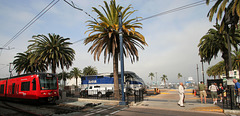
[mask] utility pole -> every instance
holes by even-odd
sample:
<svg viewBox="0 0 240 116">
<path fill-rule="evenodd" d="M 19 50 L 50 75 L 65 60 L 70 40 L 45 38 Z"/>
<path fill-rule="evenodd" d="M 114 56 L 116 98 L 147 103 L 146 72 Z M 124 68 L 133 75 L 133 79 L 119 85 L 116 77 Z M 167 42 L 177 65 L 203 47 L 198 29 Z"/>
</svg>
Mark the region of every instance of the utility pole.
<svg viewBox="0 0 240 116">
<path fill-rule="evenodd" d="M 11 65 L 14 63 L 10 63 L 9 66 L 9 67 L 10 79 L 13 75 L 12 74 L 13 69 L 12 71 Z"/>
<path fill-rule="evenodd" d="M 156 74 L 156 87 L 158 87 L 157 75 L 157 72 L 155 72 Z"/>
<path fill-rule="evenodd" d="M 201 58 L 202 66 L 202 70 L 203 82 L 205 84 L 204 74 L 204 70 L 203 61 Z"/>
<path fill-rule="evenodd" d="M 197 63 L 197 79 L 198 80 L 197 83 L 198 81 L 197 85 L 199 89 L 199 75 L 198 68 L 199 70 L 198 65 Z"/>
</svg>

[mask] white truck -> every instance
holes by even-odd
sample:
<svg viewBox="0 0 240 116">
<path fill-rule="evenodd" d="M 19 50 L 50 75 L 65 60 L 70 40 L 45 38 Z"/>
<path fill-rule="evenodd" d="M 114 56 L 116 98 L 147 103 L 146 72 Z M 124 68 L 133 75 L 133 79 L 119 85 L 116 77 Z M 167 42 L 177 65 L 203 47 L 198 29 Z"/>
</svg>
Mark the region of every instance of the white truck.
<svg viewBox="0 0 240 116">
<path fill-rule="evenodd" d="M 107 97 L 113 93 L 113 88 L 111 87 L 102 87 L 97 85 L 95 86 L 90 86 L 87 88 L 88 94 L 89 95 L 94 96 L 92 95 L 97 95 L 98 97 L 102 97 L 102 95 L 108 96 Z"/>
</svg>

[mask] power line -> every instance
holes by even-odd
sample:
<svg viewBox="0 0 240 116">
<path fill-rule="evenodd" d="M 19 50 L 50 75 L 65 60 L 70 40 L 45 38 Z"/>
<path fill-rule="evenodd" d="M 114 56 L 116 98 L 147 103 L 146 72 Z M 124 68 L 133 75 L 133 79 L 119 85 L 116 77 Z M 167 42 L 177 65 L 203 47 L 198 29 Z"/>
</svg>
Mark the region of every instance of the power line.
<svg viewBox="0 0 240 116">
<path fill-rule="evenodd" d="M 155 15 L 154 15 L 144 18 L 137 20 L 135 21 L 137 22 L 149 19 L 160 16 L 175 12 L 190 8 L 198 6 L 203 4 L 207 4 L 205 2 L 205 0 L 201 0 L 201 1 L 196 2 L 182 6 L 176 8 L 166 11 L 159 13 Z M 209 1 L 212 2 L 217 0 L 211 0 L 213 1 Z"/>
<path fill-rule="evenodd" d="M 18 33 L 13 36 L 7 43 L 3 45 L 3 49 L 4 48 L 7 46 L 19 36 L 27 29 L 34 23 L 42 16 L 48 11 L 58 2 L 60 1 L 58 0 L 54 3 L 55 0 L 54 0 L 50 3 L 39 13 L 28 23 L 19 31 L 18 32 Z"/>
</svg>

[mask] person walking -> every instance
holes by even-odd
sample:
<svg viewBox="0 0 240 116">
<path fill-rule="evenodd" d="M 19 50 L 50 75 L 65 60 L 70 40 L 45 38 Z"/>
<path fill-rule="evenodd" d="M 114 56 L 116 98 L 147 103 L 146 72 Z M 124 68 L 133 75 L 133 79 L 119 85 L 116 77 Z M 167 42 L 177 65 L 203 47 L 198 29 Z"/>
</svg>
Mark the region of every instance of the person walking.
<svg viewBox="0 0 240 116">
<path fill-rule="evenodd" d="M 183 83 L 181 82 L 178 89 L 180 100 L 179 98 L 178 105 L 181 107 L 185 107 L 183 104 L 184 90 Z"/>
<path fill-rule="evenodd" d="M 235 83 L 235 88 L 234 86 L 236 93 L 237 97 L 236 95 L 236 100 L 239 105 L 240 108 L 240 83 L 235 79 L 233 79 L 233 83 Z"/>
<path fill-rule="evenodd" d="M 200 95 L 201 103 L 203 103 L 202 97 L 204 97 L 205 105 L 206 103 L 206 96 L 207 96 L 206 92 L 206 88 L 207 88 L 205 84 L 201 81 L 199 87 Z"/>
<path fill-rule="evenodd" d="M 218 86 L 217 88 L 216 83 L 212 83 L 211 87 L 210 85 L 209 88 L 210 92 L 211 90 L 211 95 L 213 100 L 213 104 L 217 104 L 217 94 Z"/>
<path fill-rule="evenodd" d="M 219 94 L 220 98 L 220 102 L 222 102 L 223 97 L 223 93 L 224 89 L 222 85 L 222 83 L 220 83 L 218 89 Z"/>
</svg>

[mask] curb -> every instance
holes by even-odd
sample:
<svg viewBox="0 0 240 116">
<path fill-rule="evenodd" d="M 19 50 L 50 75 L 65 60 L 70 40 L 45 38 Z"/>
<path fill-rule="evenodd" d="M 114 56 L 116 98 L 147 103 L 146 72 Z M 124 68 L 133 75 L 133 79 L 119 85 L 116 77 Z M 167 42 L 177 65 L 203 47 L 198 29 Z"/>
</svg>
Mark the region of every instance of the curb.
<svg viewBox="0 0 240 116">
<path fill-rule="evenodd" d="M 240 110 L 231 110 L 225 109 L 227 110 L 223 110 L 225 114 L 240 114 Z"/>
</svg>

